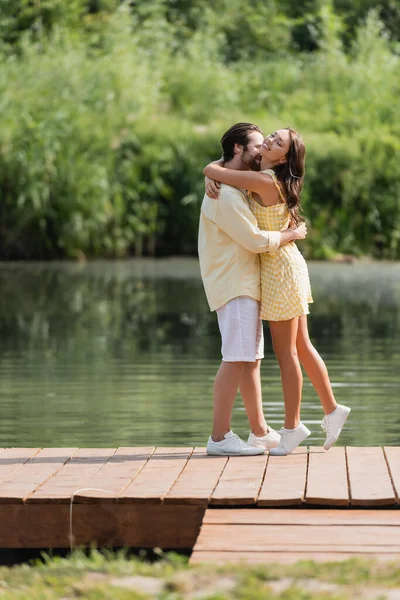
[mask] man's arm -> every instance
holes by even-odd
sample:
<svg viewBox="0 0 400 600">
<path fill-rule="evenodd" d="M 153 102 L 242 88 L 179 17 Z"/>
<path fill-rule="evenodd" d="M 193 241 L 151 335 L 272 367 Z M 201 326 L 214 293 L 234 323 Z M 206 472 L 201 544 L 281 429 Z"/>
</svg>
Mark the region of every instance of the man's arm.
<svg viewBox="0 0 400 600">
<path fill-rule="evenodd" d="M 220 193 L 216 214 L 216 222 L 218 226 L 234 240 L 246 249 L 255 253 L 261 253 L 266 252 L 273 253 L 281 246 L 295 240 L 305 238 L 307 234 L 307 230 L 305 224 L 295 227 L 290 228 L 283 232 L 274 231 L 268 232 L 259 229 L 255 218 L 239 190 L 227 187 L 222 187 Z"/>
</svg>

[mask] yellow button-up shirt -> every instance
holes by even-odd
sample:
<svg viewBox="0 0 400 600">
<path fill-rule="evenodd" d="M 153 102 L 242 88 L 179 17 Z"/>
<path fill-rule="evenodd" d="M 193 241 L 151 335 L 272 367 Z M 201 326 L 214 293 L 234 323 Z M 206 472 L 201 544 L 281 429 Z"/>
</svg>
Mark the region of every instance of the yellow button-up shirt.
<svg viewBox="0 0 400 600">
<path fill-rule="evenodd" d="M 259 301 L 261 297 L 260 280 L 260 263 L 258 254 L 265 252 L 275 252 L 280 245 L 281 237 L 280 232 L 271 232 L 263 231 L 258 228 L 256 219 L 249 208 L 244 191 L 227 185 L 221 184 L 219 200 L 214 200 L 205 195 L 202 203 L 199 228 L 198 246 L 201 274 L 208 302 L 212 311 L 217 309 L 230 300 L 239 296 L 250 296 Z"/>
</svg>

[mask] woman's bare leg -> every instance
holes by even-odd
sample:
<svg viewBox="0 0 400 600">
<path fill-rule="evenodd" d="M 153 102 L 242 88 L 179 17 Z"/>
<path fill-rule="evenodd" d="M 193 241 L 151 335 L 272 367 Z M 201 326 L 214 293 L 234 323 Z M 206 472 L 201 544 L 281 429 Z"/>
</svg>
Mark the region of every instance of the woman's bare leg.
<svg viewBox="0 0 400 600">
<path fill-rule="evenodd" d="M 239 387 L 249 422 L 252 433 L 258 437 L 261 437 L 267 434 L 268 428 L 263 414 L 260 369 L 261 359 L 254 362 L 248 362 L 244 363 L 241 373 Z"/>
<path fill-rule="evenodd" d="M 297 317 L 288 321 L 272 321 L 269 323 L 271 332 L 274 350 L 280 366 L 281 376 L 285 407 L 285 420 L 284 427 L 287 429 L 293 429 L 299 426 L 300 422 L 300 409 L 303 378 L 298 356 L 297 351 L 296 342 L 298 331 L 298 324 L 299 318 Z"/>
<path fill-rule="evenodd" d="M 311 342 L 309 336 L 307 322 L 307 315 L 303 315 L 299 317 L 299 322 L 296 345 L 299 359 L 307 374 L 315 390 L 319 397 L 324 410 L 325 414 L 330 414 L 335 410 L 337 405 L 332 389 L 327 369 L 323 360 Z"/>
</svg>

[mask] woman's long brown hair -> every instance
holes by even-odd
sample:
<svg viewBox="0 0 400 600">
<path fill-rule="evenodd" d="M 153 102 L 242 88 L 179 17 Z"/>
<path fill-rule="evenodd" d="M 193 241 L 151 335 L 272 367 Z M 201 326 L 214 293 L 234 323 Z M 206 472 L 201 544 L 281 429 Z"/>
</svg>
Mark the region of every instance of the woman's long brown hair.
<svg viewBox="0 0 400 600">
<path fill-rule="evenodd" d="M 286 162 L 275 166 L 274 171 L 277 178 L 282 184 L 286 193 L 286 203 L 290 213 L 296 225 L 304 221 L 300 214 L 301 209 L 300 200 L 300 196 L 303 185 L 305 170 L 305 146 L 302 138 L 294 129 L 287 127 L 290 135 L 290 146 L 286 158 Z"/>
</svg>

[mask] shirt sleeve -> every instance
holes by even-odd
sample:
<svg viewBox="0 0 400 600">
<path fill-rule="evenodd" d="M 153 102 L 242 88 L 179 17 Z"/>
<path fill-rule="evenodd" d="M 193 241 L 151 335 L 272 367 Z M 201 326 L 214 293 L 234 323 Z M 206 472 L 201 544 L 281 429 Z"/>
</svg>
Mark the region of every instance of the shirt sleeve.
<svg viewBox="0 0 400 600">
<path fill-rule="evenodd" d="M 255 253 L 272 253 L 276 252 L 280 245 L 281 239 L 281 234 L 277 231 L 268 232 L 258 228 L 256 219 L 250 209 L 242 193 L 237 189 L 226 186 L 221 187 L 216 214 L 216 224 L 228 235 L 234 240 L 246 249 Z"/>
</svg>

